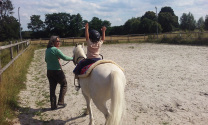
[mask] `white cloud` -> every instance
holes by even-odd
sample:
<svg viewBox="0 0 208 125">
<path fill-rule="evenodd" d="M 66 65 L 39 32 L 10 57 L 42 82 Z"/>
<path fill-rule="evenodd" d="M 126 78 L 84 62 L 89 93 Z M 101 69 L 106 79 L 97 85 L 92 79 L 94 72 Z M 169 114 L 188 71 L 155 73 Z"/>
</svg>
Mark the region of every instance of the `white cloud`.
<svg viewBox="0 0 208 125">
<path fill-rule="evenodd" d="M 183 0 L 174 0 L 173 3 L 174 6 L 189 6 L 194 4 L 195 0 L 187 0 L 189 1 L 185 0 L 181 1 Z"/>
<path fill-rule="evenodd" d="M 37 11 L 41 12 L 45 12 L 43 13 L 47 14 L 50 13 L 48 14 L 52 13 L 56 13 L 60 12 L 56 9 L 51 9 L 43 8 L 39 8 L 41 9 L 37 9 Z"/>
<path fill-rule="evenodd" d="M 45 14 L 49 13 L 64 12 L 74 14 L 80 13 L 84 20 L 90 21 L 93 17 L 97 17 L 103 20 L 107 20 L 111 22 L 113 26 L 118 25 L 122 25 L 129 19 L 133 17 L 140 17 L 146 13 L 144 12 L 151 11 L 155 11 L 155 6 L 157 6 L 159 12 L 162 7 L 166 6 L 170 6 L 174 11 L 176 15 L 180 18 L 181 14 L 191 12 L 194 16 L 196 20 L 201 16 L 205 17 L 208 12 L 207 10 L 208 2 L 207 0 L 191 0 L 187 1 L 183 0 L 146 0 L 147 1 L 141 0 L 34 0 L 12 0 L 12 4 L 15 6 L 14 15 L 18 20 L 17 9 L 20 6 L 20 12 L 21 22 L 24 29 L 22 30 L 27 30 L 27 25 L 30 21 L 30 16 L 35 15 L 41 15 L 41 19 L 44 21 Z"/>
</svg>

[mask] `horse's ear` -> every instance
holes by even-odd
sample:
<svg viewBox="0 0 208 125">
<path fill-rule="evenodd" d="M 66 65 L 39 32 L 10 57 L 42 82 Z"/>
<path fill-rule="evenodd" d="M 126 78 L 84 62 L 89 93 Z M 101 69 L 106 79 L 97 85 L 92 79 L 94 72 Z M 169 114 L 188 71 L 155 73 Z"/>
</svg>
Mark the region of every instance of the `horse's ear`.
<svg viewBox="0 0 208 125">
<path fill-rule="evenodd" d="M 84 44 L 83 42 L 82 47 L 84 50 Z"/>
<path fill-rule="evenodd" d="M 79 46 L 78 45 L 78 43 L 76 43 L 75 47 Z"/>
</svg>

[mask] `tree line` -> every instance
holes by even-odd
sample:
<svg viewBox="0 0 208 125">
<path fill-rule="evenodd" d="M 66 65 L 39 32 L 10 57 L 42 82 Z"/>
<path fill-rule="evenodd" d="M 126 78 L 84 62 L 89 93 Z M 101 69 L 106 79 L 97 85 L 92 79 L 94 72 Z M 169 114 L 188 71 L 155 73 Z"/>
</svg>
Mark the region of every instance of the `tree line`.
<svg viewBox="0 0 208 125">
<path fill-rule="evenodd" d="M 135 34 L 159 33 L 169 32 L 181 30 L 187 31 L 198 29 L 201 31 L 208 30 L 208 15 L 205 16 L 204 20 L 202 16 L 198 21 L 195 20 L 193 15 L 191 12 L 187 13 L 183 13 L 181 17 L 179 18 L 175 15 L 174 11 L 171 7 L 162 7 L 158 15 L 154 11 L 149 11 L 145 12 L 143 16 L 139 17 L 134 17 L 126 21 L 123 25 L 119 26 L 111 26 L 110 21 L 100 19 L 97 17 L 93 17 L 90 21 L 84 20 L 80 14 L 76 14 L 72 15 L 69 13 L 59 13 L 45 14 L 45 19 L 44 21 L 40 19 L 41 15 L 30 15 L 30 22 L 27 27 L 31 31 L 23 31 L 22 34 L 23 38 L 47 38 L 53 35 L 58 35 L 61 37 L 80 37 L 84 36 L 84 26 L 87 21 L 91 29 L 95 29 L 99 30 L 101 26 L 106 26 L 108 30 L 107 29 L 106 35 L 118 35 Z M 12 39 L 17 39 L 19 34 L 19 24 L 17 19 L 12 16 L 13 12 L 13 6 L 10 0 L 3 0 L 0 4 L 1 9 L 0 10 L 1 13 L 0 18 L 0 41 Z"/>
</svg>

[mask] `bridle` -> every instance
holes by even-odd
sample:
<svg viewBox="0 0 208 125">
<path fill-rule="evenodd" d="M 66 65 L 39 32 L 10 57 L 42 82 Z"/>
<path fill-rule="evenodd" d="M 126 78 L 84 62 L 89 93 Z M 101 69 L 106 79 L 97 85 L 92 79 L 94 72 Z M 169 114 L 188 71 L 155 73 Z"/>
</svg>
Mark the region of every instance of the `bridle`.
<svg viewBox="0 0 208 125">
<path fill-rule="evenodd" d="M 75 60 L 75 56 L 73 56 L 73 62 L 75 66 L 79 63 L 78 60 L 82 58 L 85 59 L 85 57 L 81 56 L 76 59 L 76 62 Z"/>
</svg>

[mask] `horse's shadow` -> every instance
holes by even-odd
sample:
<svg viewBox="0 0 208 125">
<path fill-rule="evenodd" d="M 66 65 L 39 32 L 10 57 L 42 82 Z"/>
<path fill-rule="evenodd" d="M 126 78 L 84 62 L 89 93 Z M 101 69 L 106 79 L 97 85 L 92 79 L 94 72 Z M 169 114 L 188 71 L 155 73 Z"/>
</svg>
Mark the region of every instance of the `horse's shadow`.
<svg viewBox="0 0 208 125">
<path fill-rule="evenodd" d="M 43 119 L 43 113 L 49 111 L 54 111 L 49 108 L 44 108 L 36 109 L 25 107 L 27 108 L 20 107 L 19 110 L 19 116 L 18 114 L 19 121 L 21 125 L 32 124 L 57 124 L 61 125 L 66 124 L 66 123 L 71 121 L 70 125 L 71 124 L 73 124 L 73 121 L 82 117 L 83 117 L 87 116 L 84 114 L 74 117 L 71 118 L 67 120 L 57 120 L 53 119 L 47 120 L 48 119 Z M 62 107 L 55 109 L 58 110 L 62 108 Z M 36 116 L 39 116 L 39 119 L 36 118 Z"/>
</svg>

